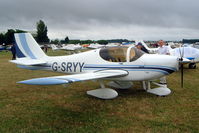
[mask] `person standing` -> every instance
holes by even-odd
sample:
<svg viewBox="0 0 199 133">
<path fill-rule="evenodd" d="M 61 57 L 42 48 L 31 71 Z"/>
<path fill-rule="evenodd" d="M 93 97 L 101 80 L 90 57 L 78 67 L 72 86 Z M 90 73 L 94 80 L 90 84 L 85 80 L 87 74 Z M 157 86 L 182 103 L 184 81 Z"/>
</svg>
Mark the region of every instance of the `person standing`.
<svg viewBox="0 0 199 133">
<path fill-rule="evenodd" d="M 164 41 L 163 40 L 159 40 L 161 41 L 158 41 L 158 47 L 159 45 L 158 50 L 158 54 L 165 55 L 170 55 L 170 49 L 172 49 L 168 46 L 166 46 Z"/>
<path fill-rule="evenodd" d="M 46 43 L 44 46 L 44 52 L 47 53 L 48 49 L 48 47 Z"/>
<path fill-rule="evenodd" d="M 16 60 L 16 51 L 15 44 L 13 44 L 11 48 L 12 56 L 12 60 Z"/>
<path fill-rule="evenodd" d="M 149 53 L 149 51 L 143 46 L 141 42 L 139 42 L 136 46 L 137 49 L 141 50 L 146 53 Z"/>
<path fill-rule="evenodd" d="M 157 44 L 158 44 L 159 48 L 158 46 L 158 54 L 163 55 L 170 55 L 170 49 L 172 49 L 168 46 L 166 46 L 164 41 L 163 40 L 159 40 Z M 166 77 L 166 76 L 162 77 L 160 79 L 160 84 L 164 84 L 165 86 L 167 84 Z"/>
</svg>

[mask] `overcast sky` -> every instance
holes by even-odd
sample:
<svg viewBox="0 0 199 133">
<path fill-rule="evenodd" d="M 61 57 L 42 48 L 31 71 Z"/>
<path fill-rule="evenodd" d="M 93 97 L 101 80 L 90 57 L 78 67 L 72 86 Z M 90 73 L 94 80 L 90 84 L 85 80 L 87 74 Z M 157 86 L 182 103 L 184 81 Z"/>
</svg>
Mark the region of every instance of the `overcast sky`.
<svg viewBox="0 0 199 133">
<path fill-rule="evenodd" d="M 48 27 L 48 35 L 51 39 L 60 38 L 67 36 L 71 39 L 96 39 L 94 40 L 103 39 L 121 38 L 132 39 L 157 40 L 161 39 L 168 40 L 180 40 L 183 38 L 199 38 L 199 0 L 0 0 L 0 31 L 6 31 L 11 28 L 16 29 L 30 30 L 28 31 L 36 30 L 36 24 L 40 19 L 44 21 Z"/>
</svg>

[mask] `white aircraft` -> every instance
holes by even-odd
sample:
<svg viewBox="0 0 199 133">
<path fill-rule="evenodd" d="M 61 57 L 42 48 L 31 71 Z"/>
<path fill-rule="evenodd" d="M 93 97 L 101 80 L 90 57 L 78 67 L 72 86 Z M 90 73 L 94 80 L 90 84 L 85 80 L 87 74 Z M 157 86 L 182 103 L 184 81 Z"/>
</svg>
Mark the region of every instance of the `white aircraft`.
<svg viewBox="0 0 199 133">
<path fill-rule="evenodd" d="M 182 47 L 182 43 L 180 43 L 168 42 L 168 46 L 170 46 L 172 48 L 177 48 Z M 183 46 L 184 46 L 184 45 L 183 44 Z"/>
<path fill-rule="evenodd" d="M 53 51 L 56 50 L 64 50 L 73 51 L 81 49 L 83 47 L 79 44 L 75 44 L 77 45 L 73 44 L 66 44 L 68 45 L 63 44 L 61 47 L 57 47 L 55 44 L 51 44 L 51 47 Z"/>
<path fill-rule="evenodd" d="M 172 73 L 178 70 L 179 66 L 179 59 L 174 56 L 162 55 L 146 54 L 132 46 L 133 47 L 117 47 L 103 48 L 89 51 L 77 54 L 66 56 L 47 56 L 41 49 L 37 43 L 29 33 L 18 33 L 20 34 L 15 34 L 17 59 L 9 62 L 17 63 L 20 68 L 35 70 L 46 70 L 71 74 L 74 74 L 72 75 L 56 76 L 30 79 L 18 82 L 19 83 L 34 85 L 52 85 L 65 84 L 82 81 L 91 80 L 96 80 L 100 82 L 101 88 L 95 90 L 87 91 L 87 94 L 98 98 L 105 99 L 112 99 L 118 96 L 118 93 L 114 89 L 106 88 L 102 80 L 108 80 L 113 81 L 109 84 L 113 87 L 124 89 L 132 87 L 132 81 L 143 81 L 143 87 L 146 91 L 146 92 L 161 96 L 169 95 L 172 91 L 165 85 L 161 85 L 154 82 L 154 84 L 158 85 L 159 87 L 151 89 L 150 84 L 152 80 L 153 80 Z"/>
<path fill-rule="evenodd" d="M 72 51 L 82 49 L 82 46 L 79 44 L 69 44 L 65 45 L 66 44 L 62 45 L 61 49 L 66 50 Z"/>
<path fill-rule="evenodd" d="M 88 47 L 88 48 L 95 49 L 102 48 L 106 46 L 104 45 L 103 45 L 96 43 L 91 43 Z"/>
<path fill-rule="evenodd" d="M 121 45 L 120 43 L 108 43 L 108 44 L 104 46 L 108 47 L 115 47 Z"/>
<path fill-rule="evenodd" d="M 53 51 L 60 50 L 60 48 L 59 48 L 54 44 L 52 44 L 50 45 Z"/>
</svg>

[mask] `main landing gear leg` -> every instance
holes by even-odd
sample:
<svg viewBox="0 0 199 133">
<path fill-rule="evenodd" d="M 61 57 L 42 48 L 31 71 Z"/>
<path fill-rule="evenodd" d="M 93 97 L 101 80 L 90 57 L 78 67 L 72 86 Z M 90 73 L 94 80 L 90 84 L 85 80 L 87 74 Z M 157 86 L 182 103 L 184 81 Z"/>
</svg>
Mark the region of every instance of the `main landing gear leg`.
<svg viewBox="0 0 199 133">
<path fill-rule="evenodd" d="M 150 81 L 142 81 L 142 85 L 144 90 L 152 89 L 151 88 L 151 86 Z"/>
<path fill-rule="evenodd" d="M 151 82 L 150 81 L 143 81 L 143 89 L 147 91 L 146 92 L 160 96 L 165 96 L 170 94 L 171 92 L 172 91 L 168 88 L 166 87 L 168 86 L 163 86 L 158 84 L 154 82 L 152 82 L 154 84 L 159 86 L 159 87 L 151 89 Z"/>
<path fill-rule="evenodd" d="M 93 90 L 87 91 L 87 94 L 94 97 L 102 99 L 113 99 L 117 97 L 118 95 L 118 93 L 114 90 L 109 88 L 105 88 L 105 86 L 102 80 L 99 81 L 101 88 Z"/>
</svg>

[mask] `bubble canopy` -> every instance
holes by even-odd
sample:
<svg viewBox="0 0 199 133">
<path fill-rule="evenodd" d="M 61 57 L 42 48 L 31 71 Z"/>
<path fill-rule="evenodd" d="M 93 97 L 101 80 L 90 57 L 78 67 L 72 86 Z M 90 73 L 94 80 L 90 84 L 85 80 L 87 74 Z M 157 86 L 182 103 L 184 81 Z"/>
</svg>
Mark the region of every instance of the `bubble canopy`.
<svg viewBox="0 0 199 133">
<path fill-rule="evenodd" d="M 144 52 L 134 47 L 125 47 L 119 46 L 121 47 L 114 47 L 104 48 L 100 49 L 99 53 L 101 58 L 107 61 L 114 62 L 131 62 L 136 60 L 142 56 L 144 54 L 146 54 Z"/>
</svg>

